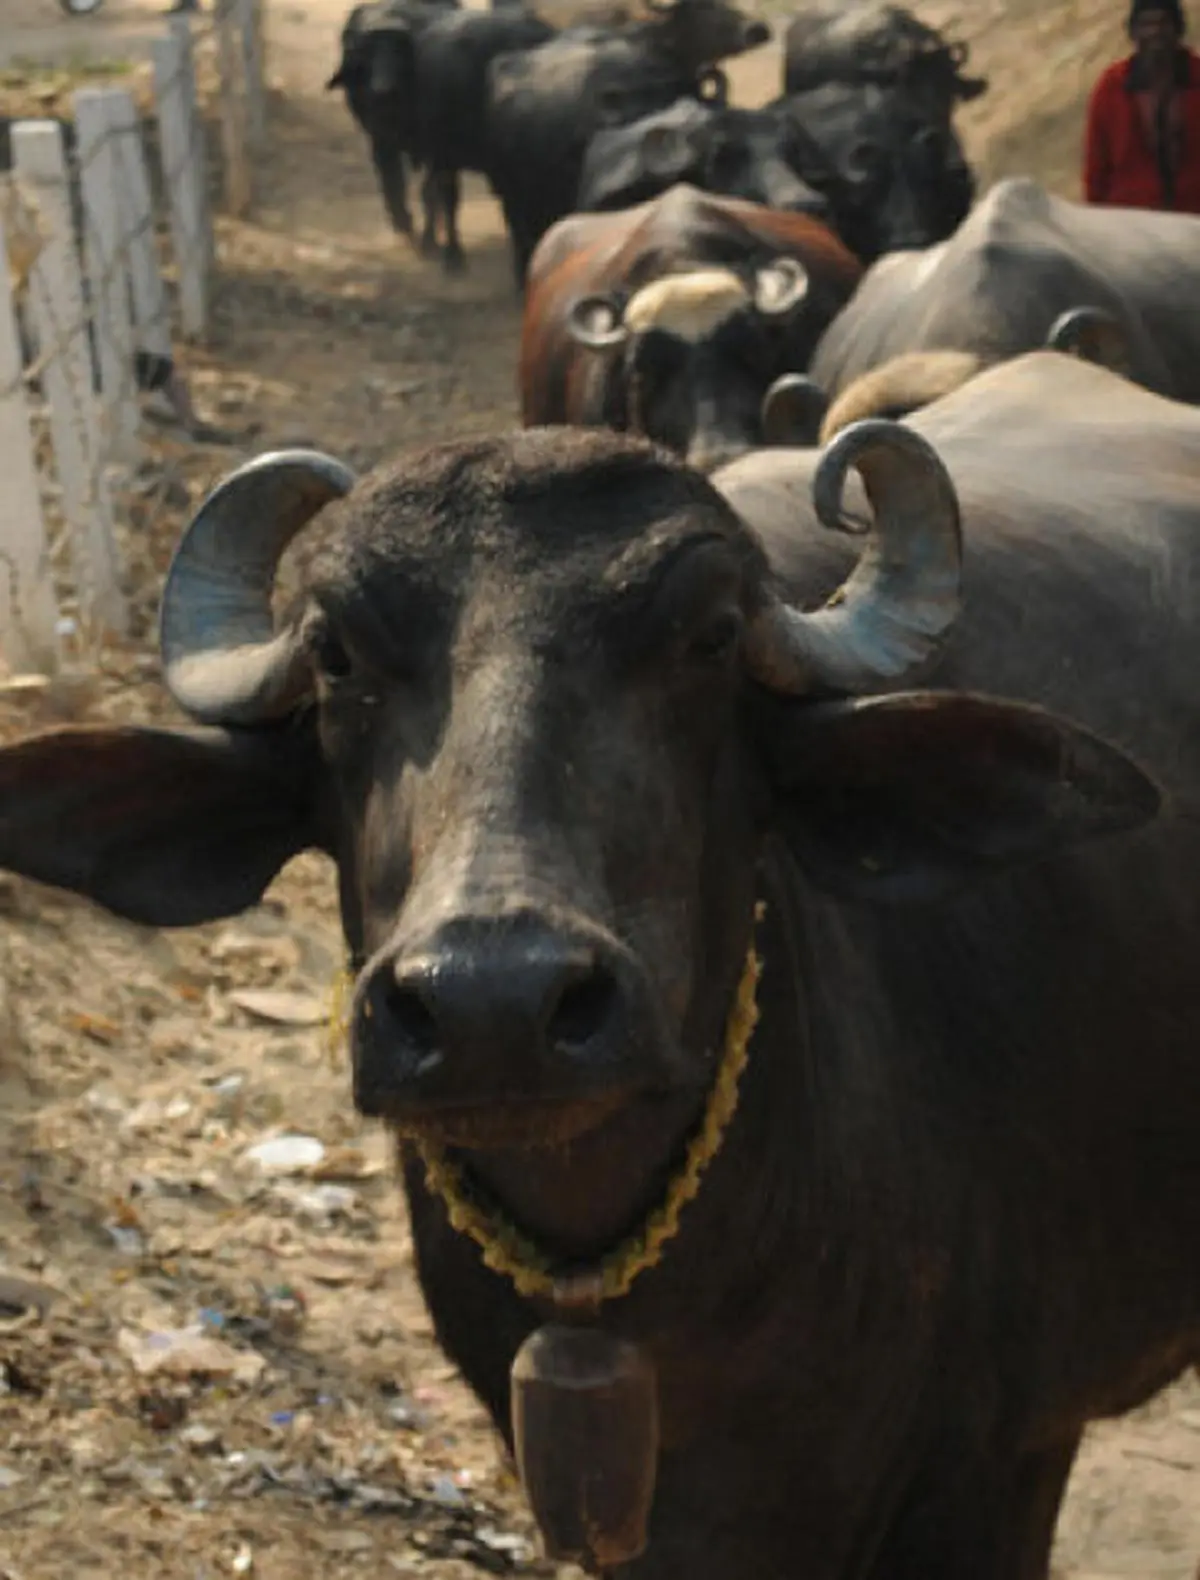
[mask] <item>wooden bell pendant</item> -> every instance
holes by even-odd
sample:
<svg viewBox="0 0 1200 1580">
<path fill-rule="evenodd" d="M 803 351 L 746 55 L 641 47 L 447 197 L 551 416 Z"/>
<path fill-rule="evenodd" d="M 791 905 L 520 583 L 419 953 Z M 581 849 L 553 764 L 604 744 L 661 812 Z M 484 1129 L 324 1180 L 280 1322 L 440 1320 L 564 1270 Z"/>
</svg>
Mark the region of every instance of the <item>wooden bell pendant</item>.
<svg viewBox="0 0 1200 1580">
<path fill-rule="evenodd" d="M 596 1574 L 632 1560 L 645 1551 L 658 1459 L 657 1387 L 653 1364 L 640 1347 L 596 1328 L 548 1324 L 531 1335 L 516 1354 L 511 1371 L 512 1422 L 518 1471 L 550 1558 L 575 1562 Z"/>
</svg>

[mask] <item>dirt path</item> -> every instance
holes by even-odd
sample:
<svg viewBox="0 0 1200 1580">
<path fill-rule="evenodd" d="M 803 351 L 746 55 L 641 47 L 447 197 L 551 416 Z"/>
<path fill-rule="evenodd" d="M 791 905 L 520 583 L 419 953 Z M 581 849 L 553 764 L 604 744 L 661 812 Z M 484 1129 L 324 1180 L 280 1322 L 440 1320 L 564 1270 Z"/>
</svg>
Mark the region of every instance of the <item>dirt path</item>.
<svg viewBox="0 0 1200 1580">
<path fill-rule="evenodd" d="M 479 1412 L 436 1350 L 414 1280 L 402 1211 L 378 1134 L 352 1117 L 345 1068 L 329 1054 L 320 1025 L 340 950 L 329 873 L 321 860 L 294 862 L 259 909 L 235 923 L 165 937 L 127 926 L 33 885 L 0 881 L 0 1269 L 62 1291 L 44 1322 L 0 1320 L 0 1577 L 204 1580 L 235 1574 L 278 1580 L 398 1574 L 445 1580 L 488 1572 L 551 1573 L 531 1558 L 531 1527 Z M 221 224 L 223 274 L 214 347 L 189 355 L 201 404 L 226 424 L 258 424 L 258 446 L 308 438 L 364 467 L 400 445 L 513 422 L 518 313 L 494 204 L 470 179 L 463 223 L 470 273 L 451 283 L 386 228 L 364 149 L 338 97 L 323 92 L 346 0 L 271 5 L 272 143 L 253 224 Z M 1068 1580 L 1193 1580 L 1200 1549 L 1200 1389 L 1191 1385 L 1090 1439 L 1074 1481 L 1058 1557 Z M 96 23 L 57 22 L 49 0 L 3 0 L 8 54 L 79 50 L 88 27 L 95 51 L 135 50 L 159 23 L 149 0 L 112 0 Z M 164 709 L 144 662 L 129 656 L 89 705 L 107 715 L 142 718 Z M 246 1151 L 276 1130 L 300 1132 L 325 1148 L 316 1176 L 264 1175 Z M 970 21 L 1002 70 L 1012 70 L 1032 0 L 988 1 Z M 163 1335 L 195 1326 L 211 1344 L 209 1385 L 174 1377 Z M 769 98 L 778 79 L 778 53 L 768 48 L 734 66 L 735 92 L 744 103 Z M 1003 127 L 993 106 L 970 123 L 973 154 L 988 161 L 1021 116 L 1010 102 Z M 1105 42 L 1083 14 L 1071 42 L 1072 73 Z M 52 699 L 0 716 L 6 735 L 68 704 Z M 183 479 L 193 496 L 232 453 L 190 460 Z M 159 571 L 170 543 L 159 533 L 146 550 Z"/>
</svg>

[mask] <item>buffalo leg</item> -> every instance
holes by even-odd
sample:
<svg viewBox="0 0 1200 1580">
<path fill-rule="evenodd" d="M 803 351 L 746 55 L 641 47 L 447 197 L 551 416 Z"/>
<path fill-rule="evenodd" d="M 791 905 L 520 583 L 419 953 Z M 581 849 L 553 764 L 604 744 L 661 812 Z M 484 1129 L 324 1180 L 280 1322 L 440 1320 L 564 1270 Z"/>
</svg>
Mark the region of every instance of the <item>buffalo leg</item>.
<svg viewBox="0 0 1200 1580">
<path fill-rule="evenodd" d="M 526 228 L 520 216 L 506 199 L 502 199 L 502 209 L 510 243 L 514 280 L 518 296 L 524 297 L 525 282 L 532 246 L 527 237 Z"/>
<path fill-rule="evenodd" d="M 1078 1437 L 1057 1447 L 968 1470 L 966 1459 L 924 1478 L 882 1545 L 869 1574 L 869 1580 L 1047 1580 L 1057 1515 L 1078 1445 Z"/>
<path fill-rule="evenodd" d="M 420 254 L 425 257 L 434 257 L 438 250 L 438 217 L 442 209 L 442 197 L 438 172 L 427 167 L 421 186 L 421 199 L 423 214 L 423 226 L 419 244 Z"/>
<path fill-rule="evenodd" d="M 455 170 L 439 172 L 438 179 L 440 202 L 443 220 L 445 242 L 443 256 L 443 265 L 446 273 L 462 273 L 467 266 L 459 235 L 458 220 L 461 192 L 459 171 Z"/>
<path fill-rule="evenodd" d="M 373 138 L 371 143 L 373 160 L 386 209 L 393 227 L 397 233 L 411 237 L 413 230 L 412 217 L 408 206 L 406 177 L 403 150 L 389 139 Z"/>
</svg>

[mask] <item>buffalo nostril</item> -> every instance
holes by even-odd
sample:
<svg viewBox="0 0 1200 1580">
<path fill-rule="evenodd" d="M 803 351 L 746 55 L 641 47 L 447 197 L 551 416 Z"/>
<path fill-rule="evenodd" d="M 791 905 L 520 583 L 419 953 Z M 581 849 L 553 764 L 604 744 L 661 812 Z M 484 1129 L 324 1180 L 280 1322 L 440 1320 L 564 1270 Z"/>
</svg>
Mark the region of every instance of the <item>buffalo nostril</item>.
<svg viewBox="0 0 1200 1580">
<path fill-rule="evenodd" d="M 614 1015 L 617 1002 L 617 985 L 613 977 L 597 965 L 584 976 L 565 987 L 553 1008 L 546 1028 L 547 1042 L 552 1049 L 564 1048 L 569 1051 L 580 1051 L 602 1031 Z"/>
<path fill-rule="evenodd" d="M 416 1060 L 416 1073 L 424 1073 L 438 1062 L 438 1028 L 434 1015 L 418 989 L 399 981 L 383 983 L 379 998 L 379 1008 L 389 1032 L 399 1039 Z"/>
</svg>

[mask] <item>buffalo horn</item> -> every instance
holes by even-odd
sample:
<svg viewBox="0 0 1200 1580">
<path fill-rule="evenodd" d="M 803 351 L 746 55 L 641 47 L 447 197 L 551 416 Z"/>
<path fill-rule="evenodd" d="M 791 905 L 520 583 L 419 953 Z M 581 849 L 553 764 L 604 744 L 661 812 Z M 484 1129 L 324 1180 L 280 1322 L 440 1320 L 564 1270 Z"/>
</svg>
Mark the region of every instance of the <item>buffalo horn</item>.
<svg viewBox="0 0 1200 1580">
<path fill-rule="evenodd" d="M 755 305 L 759 313 L 768 317 L 780 317 L 792 311 L 806 296 L 809 283 L 807 271 L 797 259 L 781 255 L 758 269 L 755 278 Z"/>
<path fill-rule="evenodd" d="M 695 84 L 696 95 L 702 104 L 714 108 L 725 108 L 729 101 L 729 82 L 727 74 L 718 66 L 713 65 L 708 67 L 697 76 Z"/>
<path fill-rule="evenodd" d="M 1123 327 L 1113 315 L 1104 309 L 1088 306 L 1079 306 L 1065 311 L 1056 318 L 1047 335 L 1045 344 L 1047 349 L 1073 355 L 1118 372 L 1126 372 L 1129 365 L 1129 344 Z"/>
<path fill-rule="evenodd" d="M 627 337 L 628 331 L 623 318 L 623 305 L 613 296 L 602 294 L 590 294 L 576 300 L 568 314 L 568 329 L 574 341 L 591 350 L 607 350 L 621 345 Z"/>
<path fill-rule="evenodd" d="M 961 536 L 957 496 L 948 472 L 932 447 L 912 429 L 880 419 L 867 419 L 844 428 L 822 454 L 813 480 L 812 495 L 816 516 L 827 529 L 848 530 L 840 514 L 845 477 L 850 465 L 860 472 L 876 521 L 857 566 L 837 593 L 819 611 L 801 612 L 772 595 L 747 631 L 746 662 L 752 676 L 771 690 L 796 695 L 820 691 L 848 694 L 895 682 L 917 669 L 934 655 L 960 608 Z"/>
<path fill-rule="evenodd" d="M 768 446 L 814 446 L 819 442 L 820 428 L 829 407 L 828 396 L 808 375 L 793 372 L 779 376 L 767 389 L 760 407 L 760 425 L 763 443 Z"/>
<path fill-rule="evenodd" d="M 319 452 L 299 449 L 261 454 L 226 477 L 203 502 L 178 544 L 164 587 L 160 626 L 160 648 L 167 689 L 186 712 L 205 723 L 251 724 L 282 716 L 296 703 L 304 685 L 292 632 L 275 632 L 270 597 L 280 557 L 301 529 L 328 503 L 347 494 L 356 477 L 344 464 Z"/>
</svg>

